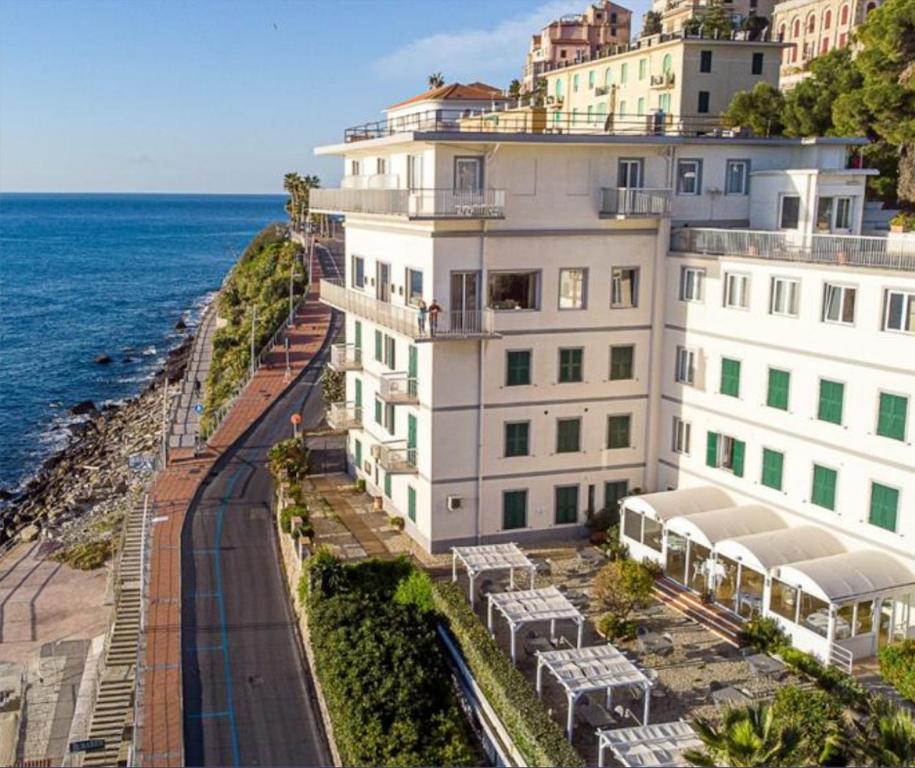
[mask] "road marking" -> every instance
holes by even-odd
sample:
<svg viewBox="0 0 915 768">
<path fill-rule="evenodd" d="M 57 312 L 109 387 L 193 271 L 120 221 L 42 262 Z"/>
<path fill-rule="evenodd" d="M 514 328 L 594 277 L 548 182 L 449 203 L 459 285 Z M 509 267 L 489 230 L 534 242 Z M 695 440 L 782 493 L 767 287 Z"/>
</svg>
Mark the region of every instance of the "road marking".
<svg viewBox="0 0 915 768">
<path fill-rule="evenodd" d="M 198 646 L 188 649 L 194 653 L 207 652 L 221 652 L 225 650 L 222 645 L 215 645 L 211 646 Z"/>
<path fill-rule="evenodd" d="M 203 712 L 190 714 L 189 717 L 193 719 L 205 719 L 227 717 L 232 718 L 234 714 L 230 711 L 218 711 L 214 712 Z"/>
</svg>

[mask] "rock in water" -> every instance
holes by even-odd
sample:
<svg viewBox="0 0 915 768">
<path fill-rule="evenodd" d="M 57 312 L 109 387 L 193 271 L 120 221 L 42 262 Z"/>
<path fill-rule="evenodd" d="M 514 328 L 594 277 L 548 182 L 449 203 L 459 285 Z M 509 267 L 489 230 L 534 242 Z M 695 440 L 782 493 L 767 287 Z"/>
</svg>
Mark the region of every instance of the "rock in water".
<svg viewBox="0 0 915 768">
<path fill-rule="evenodd" d="M 183 319 L 179 319 L 176 323 L 174 327 L 175 330 L 185 330 L 187 327 L 187 325 Z"/>
<path fill-rule="evenodd" d="M 19 536 L 21 541 L 26 543 L 34 541 L 38 537 L 40 530 L 36 524 L 30 524 L 21 530 Z"/>
<path fill-rule="evenodd" d="M 95 363 L 100 364 L 108 364 L 112 362 L 112 360 L 110 356 L 106 354 L 102 354 L 95 358 Z"/>
<path fill-rule="evenodd" d="M 84 400 L 71 407 L 69 411 L 70 414 L 76 416 L 96 413 L 97 409 L 93 401 L 89 400 Z"/>
</svg>

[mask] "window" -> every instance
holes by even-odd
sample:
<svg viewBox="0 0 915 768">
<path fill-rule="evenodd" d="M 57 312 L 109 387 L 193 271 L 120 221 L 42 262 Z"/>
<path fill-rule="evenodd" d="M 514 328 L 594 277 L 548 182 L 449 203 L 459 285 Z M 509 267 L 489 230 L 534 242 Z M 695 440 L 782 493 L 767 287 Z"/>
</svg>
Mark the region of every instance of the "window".
<svg viewBox="0 0 915 768">
<path fill-rule="evenodd" d="M 763 72 L 764 54 L 760 52 L 752 53 L 751 74 L 756 75 L 761 75 Z"/>
<path fill-rule="evenodd" d="M 554 520 L 556 525 L 576 523 L 578 518 L 578 500 L 579 488 L 576 484 L 567 486 L 556 486 L 554 490 Z"/>
<path fill-rule="evenodd" d="M 581 422 L 580 418 L 557 419 L 557 436 L 556 453 L 580 452 L 580 440 Z"/>
<path fill-rule="evenodd" d="M 727 160 L 726 166 L 725 195 L 748 195 L 748 190 L 749 170 L 750 164 L 750 160 Z"/>
<path fill-rule="evenodd" d="M 638 286 L 639 270 L 635 268 L 614 267 L 611 273 L 611 299 L 610 304 L 611 308 L 633 308 L 638 306 Z M 915 301 L 912 306 L 915 307 Z"/>
<path fill-rule="evenodd" d="M 895 532 L 896 528 L 899 493 L 897 489 L 874 482 L 871 485 L 871 496 L 869 516 L 868 520 L 870 524 Z"/>
<path fill-rule="evenodd" d="M 671 111 L 671 95 L 668 93 L 659 94 L 658 107 L 661 112 L 668 113 Z"/>
<path fill-rule="evenodd" d="M 526 527 L 527 494 L 527 490 L 515 490 L 511 491 L 503 491 L 503 529 L 506 530 L 522 528 Z"/>
<path fill-rule="evenodd" d="M 454 162 L 454 191 L 461 192 L 477 192 L 481 190 L 483 186 L 483 159 L 480 157 L 455 157 Z"/>
<path fill-rule="evenodd" d="M 749 275 L 741 273 L 726 273 L 724 280 L 725 291 L 724 294 L 724 306 L 731 308 L 747 309 L 749 305 Z"/>
<path fill-rule="evenodd" d="M 838 197 L 836 200 L 836 207 L 833 231 L 851 230 L 851 219 L 852 199 L 849 197 Z"/>
<path fill-rule="evenodd" d="M 690 451 L 691 435 L 691 423 L 674 415 L 672 429 L 672 444 L 671 448 L 674 453 L 688 455 Z"/>
<path fill-rule="evenodd" d="M 645 98 L 640 96 L 637 100 L 637 116 L 645 116 Z"/>
<path fill-rule="evenodd" d="M 694 385 L 695 381 L 695 351 L 684 347 L 678 347 L 676 364 L 675 379 L 677 382 L 690 385 Z"/>
<path fill-rule="evenodd" d="M 726 358 L 722 358 L 720 390 L 721 394 L 734 397 L 739 397 L 740 385 L 740 375 L 741 365 L 740 361 Z"/>
<path fill-rule="evenodd" d="M 506 422 L 505 426 L 504 457 L 510 457 L 525 456 L 529 455 L 529 422 Z"/>
<path fill-rule="evenodd" d="M 407 268 L 406 273 L 406 294 L 407 304 L 416 304 L 423 298 L 423 271 Z"/>
<path fill-rule="evenodd" d="M 680 292 L 680 301 L 702 302 L 704 298 L 704 289 L 705 269 L 693 267 L 681 267 Z"/>
<path fill-rule="evenodd" d="M 790 374 L 788 371 L 772 368 L 768 369 L 767 406 L 783 410 L 788 410 L 790 380 Z"/>
<path fill-rule="evenodd" d="M 392 495 L 392 476 L 389 472 L 385 472 L 384 481 L 384 495 L 390 499 Z"/>
<path fill-rule="evenodd" d="M 619 104 L 619 116 L 623 119 L 627 114 L 626 110 L 627 106 L 625 100 L 621 100 Z"/>
<path fill-rule="evenodd" d="M 384 358 L 383 335 L 380 331 L 376 329 L 374 334 L 375 348 L 375 355 L 374 357 L 376 362 L 382 362 Z"/>
<path fill-rule="evenodd" d="M 837 474 L 836 470 L 814 464 L 811 497 L 811 503 L 829 510 L 835 510 L 835 505 Z"/>
<path fill-rule="evenodd" d="M 609 377 L 611 381 L 624 380 L 633 379 L 634 345 L 622 345 L 610 347 L 610 373 Z"/>
<path fill-rule="evenodd" d="M 386 158 L 380 157 L 376 159 L 376 174 L 383 175 L 387 173 L 387 162 Z"/>
<path fill-rule="evenodd" d="M 352 272 L 353 288 L 364 288 L 365 284 L 365 266 L 364 259 L 361 257 L 353 255 L 352 258 Z"/>
<path fill-rule="evenodd" d="M 358 160 L 351 160 L 351 175 L 356 176 L 361 175 L 361 162 Z"/>
<path fill-rule="evenodd" d="M 501 310 L 537 309 L 538 277 L 538 271 L 525 271 L 523 272 L 490 272 L 488 276 L 489 305 L 492 309 Z"/>
<path fill-rule="evenodd" d="M 621 480 L 617 481 L 607 481 L 604 485 L 604 509 L 611 510 L 617 510 L 620 501 L 629 494 L 628 485 L 628 480 Z"/>
<path fill-rule="evenodd" d="M 818 413 L 817 418 L 822 421 L 838 424 L 842 424 L 842 417 L 844 393 L 844 384 L 826 379 L 820 379 Z"/>
<path fill-rule="evenodd" d="M 580 268 L 559 269 L 559 309 L 584 309 L 586 305 L 587 270 Z"/>
<path fill-rule="evenodd" d="M 595 86 L 595 71 L 593 70 L 588 73 L 588 87 L 593 90 Z"/>
<path fill-rule="evenodd" d="M 884 330 L 898 331 L 911 333 L 915 332 L 915 293 L 907 293 L 900 291 L 888 290 L 886 293 L 885 308 Z"/>
<path fill-rule="evenodd" d="M 796 317 L 798 312 L 800 281 L 792 279 L 776 277 L 772 279 L 770 305 L 770 314 Z"/>
<path fill-rule="evenodd" d="M 840 24 L 845 25 L 848 23 L 849 9 L 848 5 L 842 5 L 840 13 Z"/>
<path fill-rule="evenodd" d="M 395 355 L 396 347 L 396 343 L 394 338 L 386 335 L 384 337 L 384 363 L 387 367 L 392 369 L 396 368 L 396 359 Z"/>
<path fill-rule="evenodd" d="M 824 15 L 823 20 L 823 29 L 826 30 L 830 29 L 831 23 L 831 10 L 827 10 Z"/>
<path fill-rule="evenodd" d="M 354 444 L 354 464 L 356 469 L 362 469 L 362 442 L 356 438 L 353 442 Z"/>
<path fill-rule="evenodd" d="M 797 229 L 799 225 L 800 203 L 800 197 L 793 195 L 783 195 L 781 198 L 780 223 L 779 225 L 781 229 Z"/>
<path fill-rule="evenodd" d="M 407 187 L 411 192 L 422 188 L 423 182 L 422 176 L 423 162 L 423 156 L 420 154 L 412 154 L 407 156 Z"/>
<path fill-rule="evenodd" d="M 578 114 L 579 110 L 577 108 L 573 108 L 572 110 L 571 119 L 572 125 L 577 125 L 578 123 Z"/>
<path fill-rule="evenodd" d="M 388 432 L 393 435 L 396 430 L 395 413 L 396 413 L 394 404 L 386 403 L 384 406 L 384 425 Z"/>
<path fill-rule="evenodd" d="M 611 85 L 612 81 L 612 70 L 609 66 L 605 71 L 604 82 L 605 86 Z"/>
<path fill-rule="evenodd" d="M 384 424 L 384 402 L 376 397 L 374 401 L 374 419 L 376 424 L 383 426 Z"/>
<path fill-rule="evenodd" d="M 581 382 L 583 379 L 583 348 L 561 348 L 559 351 L 559 366 L 558 381 L 561 383 L 570 383 Z"/>
<path fill-rule="evenodd" d="M 700 64 L 699 71 L 702 73 L 710 73 L 712 70 L 712 50 L 704 50 L 700 52 Z"/>
<path fill-rule="evenodd" d="M 506 352 L 506 386 L 512 386 L 529 385 L 531 382 L 531 350 L 514 350 Z"/>
<path fill-rule="evenodd" d="M 707 114 L 710 110 L 710 91 L 698 91 L 697 114 Z"/>
<path fill-rule="evenodd" d="M 407 490 L 407 509 L 408 517 L 412 522 L 416 523 L 416 491 L 414 487 L 408 485 Z"/>
<path fill-rule="evenodd" d="M 639 60 L 638 67 L 638 80 L 644 80 L 646 76 L 647 70 L 648 61 L 645 57 Z"/>
<path fill-rule="evenodd" d="M 678 161 L 677 168 L 677 178 L 676 182 L 678 195 L 699 195 L 701 192 L 701 160 L 694 159 L 690 160 L 683 159 Z"/>
<path fill-rule="evenodd" d="M 776 451 L 764 448 L 762 458 L 762 466 L 761 483 L 765 486 L 777 490 L 782 490 L 784 454 Z"/>
<path fill-rule="evenodd" d="M 881 392 L 879 396 L 879 407 L 876 431 L 878 435 L 902 441 L 905 441 L 908 398 L 887 393 Z"/>
<path fill-rule="evenodd" d="M 575 75 L 574 73 L 572 87 L 573 92 L 578 92 L 579 88 L 579 74 L 576 73 Z"/>
<path fill-rule="evenodd" d="M 817 201 L 817 208 L 816 229 L 820 231 L 830 231 L 832 223 L 833 208 L 834 198 L 830 197 L 820 197 Z"/>
<path fill-rule="evenodd" d="M 665 73 L 669 73 L 672 69 L 672 57 L 670 53 L 665 54 L 662 60 L 662 71 Z"/>
<path fill-rule="evenodd" d="M 706 462 L 708 466 L 729 470 L 739 477 L 743 477 L 744 463 L 745 443 L 732 437 L 708 431 L 707 436 L 707 451 Z"/>
<path fill-rule="evenodd" d="M 623 84 L 627 83 L 628 77 L 628 63 L 622 63 L 620 73 L 620 82 Z"/>
<path fill-rule="evenodd" d="M 826 283 L 824 287 L 824 292 L 822 318 L 823 322 L 830 322 L 848 324 L 854 324 L 856 292 L 855 288 L 836 284 Z"/>
<path fill-rule="evenodd" d="M 623 415 L 612 415 L 608 417 L 607 426 L 607 449 L 627 448 L 631 446 L 631 414 Z"/>
</svg>

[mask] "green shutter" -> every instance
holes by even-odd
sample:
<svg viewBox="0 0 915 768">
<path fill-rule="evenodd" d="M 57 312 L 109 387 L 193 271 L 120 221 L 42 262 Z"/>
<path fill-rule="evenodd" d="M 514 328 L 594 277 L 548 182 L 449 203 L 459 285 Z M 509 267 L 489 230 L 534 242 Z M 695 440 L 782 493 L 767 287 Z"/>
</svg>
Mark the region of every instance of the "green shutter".
<svg viewBox="0 0 915 768">
<path fill-rule="evenodd" d="M 380 425 L 384 424 L 383 423 L 383 405 L 382 401 L 377 398 L 375 400 L 375 422 Z"/>
<path fill-rule="evenodd" d="M 415 523 L 416 521 L 416 492 L 414 487 L 408 486 L 407 490 L 408 502 L 408 516 L 411 521 Z"/>
<path fill-rule="evenodd" d="M 354 323 L 354 344 L 355 348 L 361 350 L 362 344 L 362 325 L 361 321 L 357 320 Z"/>
<path fill-rule="evenodd" d="M 844 387 L 842 383 L 821 379 L 820 382 L 820 392 L 818 414 L 818 419 L 837 424 L 841 424 L 843 407 Z"/>
<path fill-rule="evenodd" d="M 357 378 L 354 381 L 354 388 L 355 406 L 360 409 L 362 405 L 362 380 Z"/>
<path fill-rule="evenodd" d="M 872 483 L 869 522 L 873 525 L 895 532 L 896 528 L 899 491 L 895 489 L 876 483 Z"/>
<path fill-rule="evenodd" d="M 630 446 L 631 417 L 627 415 L 608 416 L 608 422 L 607 449 L 624 448 Z"/>
<path fill-rule="evenodd" d="M 706 462 L 708 467 L 717 467 L 718 435 L 710 430 L 707 434 L 707 445 Z"/>
<path fill-rule="evenodd" d="M 389 472 L 385 472 L 384 483 L 384 492 L 386 497 L 391 498 L 392 492 L 392 477 Z"/>
<path fill-rule="evenodd" d="M 734 474 L 739 477 L 742 477 L 744 472 L 744 464 L 745 444 L 743 441 L 735 440 L 733 442 L 732 469 Z"/>
<path fill-rule="evenodd" d="M 835 510 L 835 498 L 837 478 L 837 471 L 817 465 L 814 465 L 813 476 L 813 482 L 811 498 L 811 503 L 831 510 Z"/>
<path fill-rule="evenodd" d="M 741 365 L 740 361 L 730 359 L 726 358 L 722 358 L 721 377 L 721 383 L 720 388 L 721 394 L 735 397 L 739 397 L 740 381 L 740 371 Z"/>
<path fill-rule="evenodd" d="M 503 529 L 507 530 L 512 529 L 522 528 L 526 526 L 526 509 L 527 491 L 503 491 Z"/>
<path fill-rule="evenodd" d="M 357 469 L 362 469 L 362 444 L 360 440 L 354 440 L 354 464 Z"/>
<path fill-rule="evenodd" d="M 898 440 L 905 440 L 908 398 L 882 393 L 879 399 L 879 412 L 877 430 L 878 435 Z"/>
<path fill-rule="evenodd" d="M 556 525 L 575 523 L 578 518 L 578 500 L 579 486 L 559 486 L 555 488 L 554 503 L 554 521 Z"/>
<path fill-rule="evenodd" d="M 383 361 L 383 342 L 382 335 L 381 331 L 375 329 L 375 359 L 378 363 Z"/>
<path fill-rule="evenodd" d="M 526 385 L 530 384 L 530 365 L 531 355 L 530 351 L 525 350 L 521 351 L 510 351 L 506 353 L 506 386 Z"/>
<path fill-rule="evenodd" d="M 604 483 L 604 508 L 616 513 L 618 509 L 618 502 L 623 498 L 628 495 L 628 480 L 622 480 L 620 481 L 609 481 Z"/>
<path fill-rule="evenodd" d="M 778 490 L 782 490 L 782 485 L 784 458 L 784 454 L 767 449 L 763 449 L 763 465 L 761 481 L 763 485 Z"/>
<path fill-rule="evenodd" d="M 529 423 L 505 423 L 505 447 L 504 456 L 509 457 L 524 456 L 528 455 L 528 447 Z"/>
<path fill-rule="evenodd" d="M 565 383 L 578 382 L 582 381 L 582 370 L 583 350 L 579 348 L 560 349 L 559 376 L 559 383 Z"/>
<path fill-rule="evenodd" d="M 787 411 L 788 404 L 790 381 L 790 373 L 782 370 L 770 368 L 768 374 L 768 383 L 767 406 Z"/>
<path fill-rule="evenodd" d="M 631 346 L 620 346 L 611 348 L 610 380 L 626 380 L 632 378 L 634 348 Z"/>
<path fill-rule="evenodd" d="M 557 421 L 557 453 L 576 452 L 580 450 L 580 419 L 563 419 Z"/>
</svg>

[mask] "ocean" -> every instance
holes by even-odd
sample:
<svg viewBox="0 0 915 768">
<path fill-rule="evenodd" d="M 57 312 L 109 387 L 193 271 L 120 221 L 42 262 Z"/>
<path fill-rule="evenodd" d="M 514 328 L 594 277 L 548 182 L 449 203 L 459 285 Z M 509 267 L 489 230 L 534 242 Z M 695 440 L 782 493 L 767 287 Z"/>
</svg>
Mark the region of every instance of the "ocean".
<svg viewBox="0 0 915 768">
<path fill-rule="evenodd" d="M 93 400 L 98 407 L 138 394 L 163 362 L 166 353 L 187 332 L 174 329 L 180 319 L 192 328 L 227 272 L 254 234 L 267 224 L 284 219 L 284 196 L 49 194 L 1 194 L 0 199 L 0 486 L 13 490 L 36 471 L 43 460 L 70 440 L 68 408 L 83 400 Z M 100 354 L 112 357 L 108 366 L 94 362 Z"/>
</svg>

